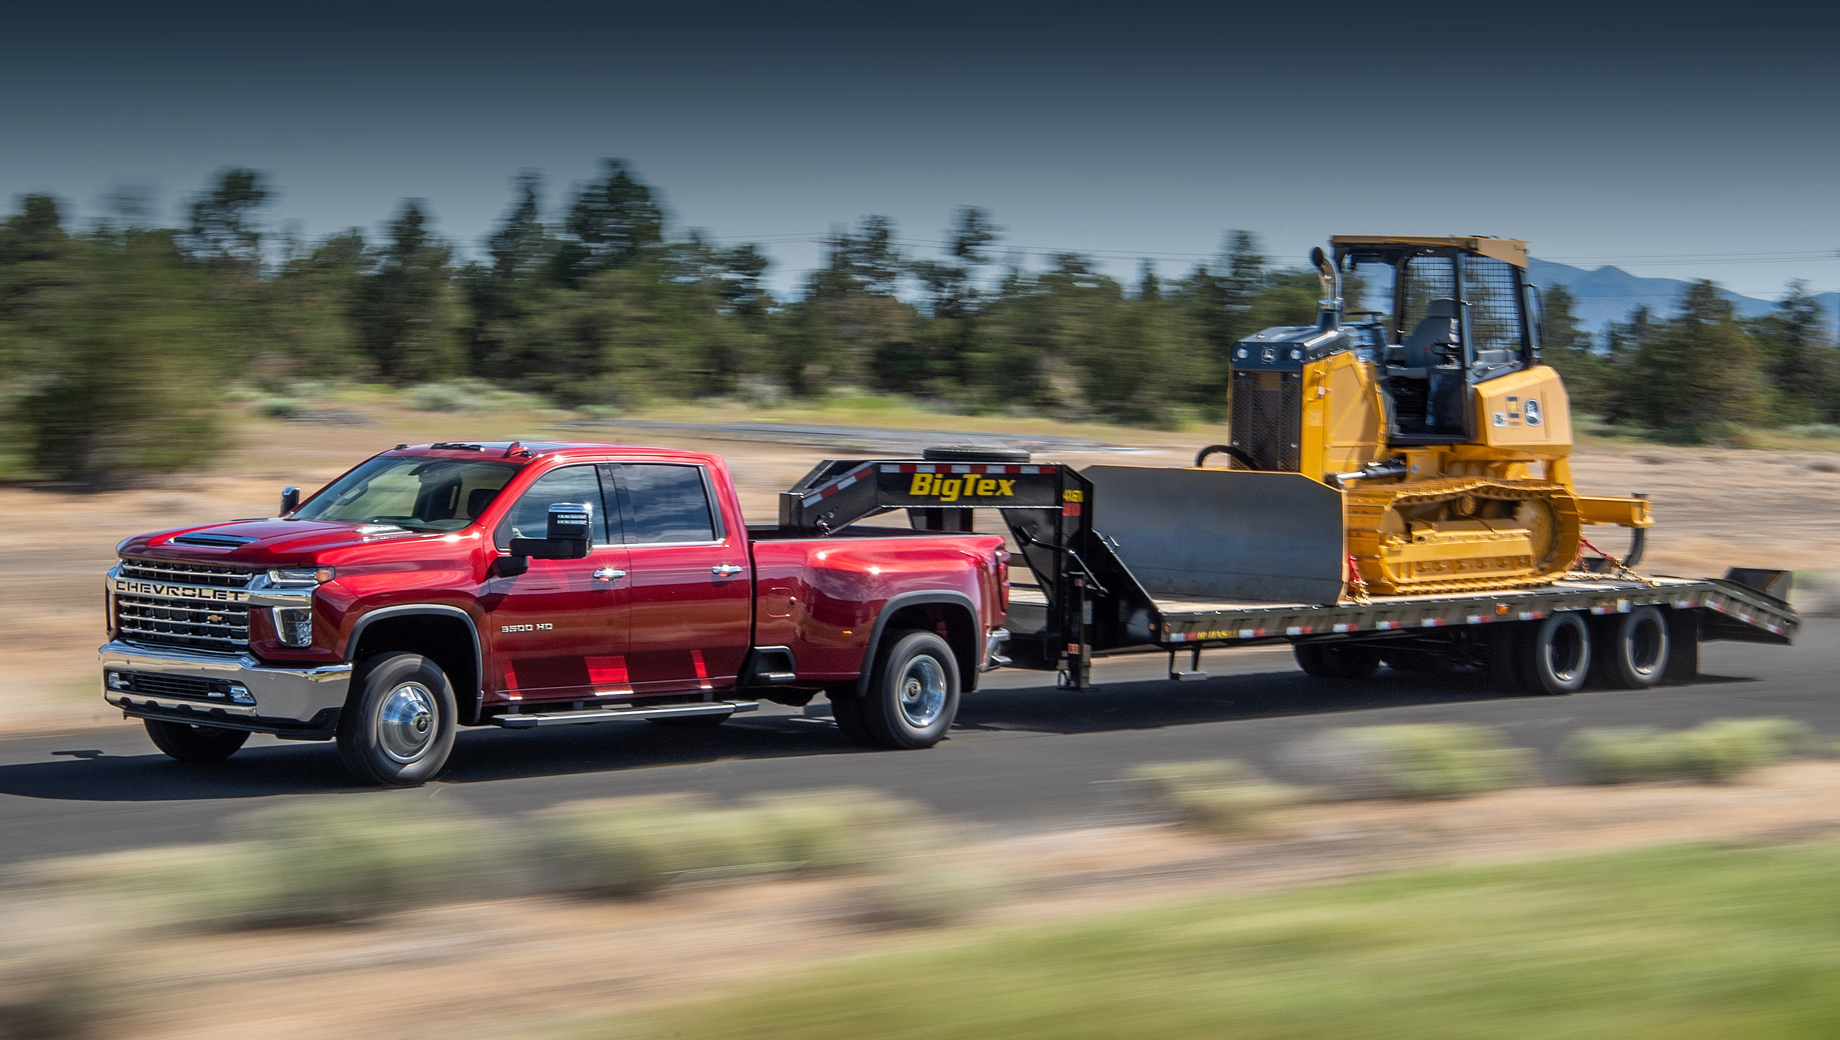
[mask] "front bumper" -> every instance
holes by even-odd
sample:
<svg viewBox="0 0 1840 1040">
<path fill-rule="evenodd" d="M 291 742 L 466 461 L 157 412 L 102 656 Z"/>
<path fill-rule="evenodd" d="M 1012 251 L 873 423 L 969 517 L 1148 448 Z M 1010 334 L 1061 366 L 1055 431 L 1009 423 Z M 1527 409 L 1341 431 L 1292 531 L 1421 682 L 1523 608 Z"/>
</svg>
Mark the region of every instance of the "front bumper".
<svg viewBox="0 0 1840 1040">
<path fill-rule="evenodd" d="M 250 655 L 232 656 L 196 653 L 174 648 L 149 648 L 112 641 L 99 649 L 105 700 L 131 715 L 280 733 L 329 731 L 345 701 L 352 676 L 351 664 L 304 667 L 269 667 Z M 110 673 L 117 675 L 117 688 L 110 687 Z"/>
</svg>

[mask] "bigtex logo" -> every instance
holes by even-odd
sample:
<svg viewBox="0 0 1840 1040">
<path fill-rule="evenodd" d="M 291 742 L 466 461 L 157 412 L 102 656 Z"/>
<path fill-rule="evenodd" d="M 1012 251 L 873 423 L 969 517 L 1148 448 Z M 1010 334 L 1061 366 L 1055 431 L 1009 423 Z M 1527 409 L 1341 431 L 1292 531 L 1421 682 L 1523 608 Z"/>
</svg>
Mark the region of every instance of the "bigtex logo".
<svg viewBox="0 0 1840 1040">
<path fill-rule="evenodd" d="M 1013 497 L 1015 480 L 984 477 L 975 475 L 955 476 L 927 473 L 915 473 L 908 494 L 917 497 L 932 497 L 948 503 L 957 501 L 961 497 Z"/>
</svg>

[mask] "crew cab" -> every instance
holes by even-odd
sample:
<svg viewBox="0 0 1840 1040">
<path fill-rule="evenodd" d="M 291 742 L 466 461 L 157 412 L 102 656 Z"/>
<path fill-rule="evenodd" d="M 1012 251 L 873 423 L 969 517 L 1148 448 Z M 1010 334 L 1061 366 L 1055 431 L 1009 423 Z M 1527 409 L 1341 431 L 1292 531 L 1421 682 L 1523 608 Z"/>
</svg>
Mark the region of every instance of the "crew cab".
<svg viewBox="0 0 1840 1040">
<path fill-rule="evenodd" d="M 715 454 L 585 443 L 482 442 L 402 445 L 366 460 L 303 501 L 288 488 L 279 515 L 140 535 L 123 540 L 106 582 L 109 641 L 100 651 L 104 698 L 144 724 L 160 750 L 181 761 L 219 761 L 239 750 L 253 731 L 296 740 L 335 740 L 348 771 L 365 783 L 410 786 L 441 772 L 461 726 L 531 727 L 634 718 L 712 726 L 767 699 L 797 705 L 825 692 L 843 735 L 862 744 L 921 749 L 940 741 L 980 671 L 1002 660 L 1008 560 L 1001 536 L 863 526 L 831 531 L 745 523 L 727 467 Z"/>
</svg>

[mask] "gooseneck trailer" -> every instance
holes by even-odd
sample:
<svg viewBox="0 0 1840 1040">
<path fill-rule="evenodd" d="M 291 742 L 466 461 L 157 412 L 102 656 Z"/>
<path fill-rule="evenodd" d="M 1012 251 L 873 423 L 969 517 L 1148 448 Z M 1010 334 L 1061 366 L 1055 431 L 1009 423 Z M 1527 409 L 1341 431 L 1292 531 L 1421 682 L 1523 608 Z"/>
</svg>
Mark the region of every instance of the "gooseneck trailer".
<svg viewBox="0 0 1840 1040">
<path fill-rule="evenodd" d="M 976 511 L 996 509 L 1034 581 L 1012 580 L 1007 600 L 1007 665 L 1056 672 L 1063 688 L 1086 688 L 1093 658 L 1118 654 L 1167 653 L 1171 680 L 1199 678 L 1203 649 L 1290 643 L 1303 670 L 1324 678 L 1364 678 L 1383 664 L 1400 669 L 1486 668 L 1496 681 L 1534 693 L 1563 694 L 1594 684 L 1629 688 L 1692 680 L 1698 673 L 1698 645 L 1709 640 L 1790 644 L 1801 620 L 1788 603 L 1789 573 L 1735 568 L 1720 580 L 1641 576 L 1607 555 L 1584 558 L 1561 580 L 1526 588 L 1457 594 L 1366 596 L 1340 547 L 1339 524 L 1300 522 L 1299 517 L 1334 517 L 1338 506 L 1292 509 L 1299 496 L 1337 499 L 1339 491 L 1293 474 L 1208 469 L 1033 463 L 1020 453 L 934 451 L 922 460 L 826 460 L 780 498 L 781 526 L 823 533 L 880 514 L 905 509 L 915 529 L 971 532 Z"/>
</svg>

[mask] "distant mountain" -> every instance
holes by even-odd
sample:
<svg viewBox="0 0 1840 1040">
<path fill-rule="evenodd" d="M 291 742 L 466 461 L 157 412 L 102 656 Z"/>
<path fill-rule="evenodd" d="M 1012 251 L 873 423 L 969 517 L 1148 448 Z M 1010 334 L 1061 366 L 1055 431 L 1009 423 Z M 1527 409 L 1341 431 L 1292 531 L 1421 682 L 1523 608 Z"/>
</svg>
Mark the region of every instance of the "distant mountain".
<svg viewBox="0 0 1840 1040">
<path fill-rule="evenodd" d="M 1646 306 L 1660 319 L 1677 314 L 1679 300 L 1691 282 L 1679 279 L 1638 277 L 1613 266 L 1607 266 L 1589 271 L 1549 261 L 1529 259 L 1529 279 L 1542 287 L 1563 284 L 1576 300 L 1574 311 L 1582 327 L 1600 333 L 1610 322 L 1626 320 L 1630 311 L 1639 306 Z M 1743 296 L 1720 289 L 1719 295 L 1732 303 L 1738 317 L 1751 317 L 1768 313 L 1775 306 L 1772 301 Z M 1830 331 L 1840 293 L 1828 292 L 1816 294 Z"/>
</svg>

